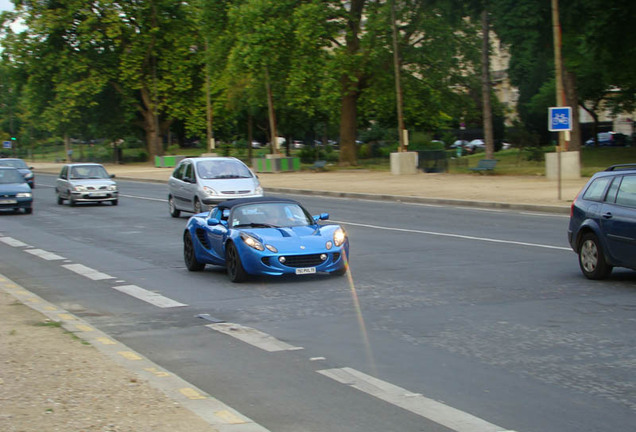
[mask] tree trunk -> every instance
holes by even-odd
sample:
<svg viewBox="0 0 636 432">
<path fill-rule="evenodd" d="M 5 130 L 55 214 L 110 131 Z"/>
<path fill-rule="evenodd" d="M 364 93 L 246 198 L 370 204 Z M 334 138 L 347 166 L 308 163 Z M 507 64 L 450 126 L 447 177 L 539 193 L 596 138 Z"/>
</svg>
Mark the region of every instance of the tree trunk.
<svg viewBox="0 0 636 432">
<path fill-rule="evenodd" d="M 580 151 L 582 143 L 580 124 L 579 119 L 579 113 L 578 94 L 576 84 L 576 76 L 571 72 L 564 68 L 564 87 L 566 100 L 566 104 L 571 107 L 572 112 L 572 116 L 571 120 L 572 124 L 571 138 L 567 150 L 570 151 Z"/>
<path fill-rule="evenodd" d="M 270 154 L 279 154 L 278 145 L 278 136 L 277 129 L 276 118 L 273 100 L 273 95 L 271 89 L 268 69 L 266 67 L 265 72 L 265 83 L 267 96 L 268 108 L 268 112 L 270 128 Z"/>
<path fill-rule="evenodd" d="M 144 106 L 139 108 L 144 120 L 144 128 L 146 135 L 147 148 L 150 160 L 154 160 L 155 156 L 163 156 L 163 148 L 160 137 L 160 133 L 159 116 L 155 113 L 151 99 L 147 89 L 143 88 L 142 87 L 141 92 L 142 99 Z"/>
<path fill-rule="evenodd" d="M 491 93 L 489 51 L 490 47 L 489 36 L 489 24 L 488 11 L 484 9 L 481 16 L 482 32 L 482 98 L 483 120 L 484 138 L 486 150 L 486 159 L 494 159 L 494 144 L 493 123 L 491 101 Z"/>
<path fill-rule="evenodd" d="M 355 69 L 342 71 L 341 82 L 342 99 L 341 104 L 340 145 L 340 152 L 339 161 L 340 165 L 347 166 L 357 165 L 357 151 L 356 144 L 357 122 L 357 102 L 359 95 L 360 87 L 361 71 Z M 365 0 L 351 0 L 348 13 L 348 20 L 347 24 L 348 30 L 345 36 L 347 55 L 352 58 L 358 55 L 360 50 L 360 44 L 359 35 L 362 16 L 365 4 Z M 358 79 L 350 78 L 357 75 Z"/>
<path fill-rule="evenodd" d="M 357 165 L 356 134 L 357 130 L 357 103 L 358 95 L 357 91 L 350 89 L 343 97 L 341 103 L 340 139 L 340 150 L 339 163 L 343 166 L 353 166 Z M 345 80 L 350 81 L 346 77 Z"/>
</svg>

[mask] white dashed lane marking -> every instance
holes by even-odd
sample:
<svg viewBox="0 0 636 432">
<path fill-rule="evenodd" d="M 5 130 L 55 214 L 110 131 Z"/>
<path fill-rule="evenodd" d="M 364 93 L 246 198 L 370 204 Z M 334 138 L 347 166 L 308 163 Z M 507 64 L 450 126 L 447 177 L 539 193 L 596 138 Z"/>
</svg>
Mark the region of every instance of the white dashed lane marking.
<svg viewBox="0 0 636 432">
<path fill-rule="evenodd" d="M 426 397 L 418 393 L 414 393 L 402 388 L 370 376 L 351 368 L 318 370 L 317 372 L 334 380 L 409 411 L 455 431 L 460 432 L 513 432 L 488 422 L 482 419 Z"/>
<path fill-rule="evenodd" d="M 81 264 L 66 264 L 61 266 L 78 274 L 88 278 L 92 280 L 97 280 L 114 279 L 114 277 L 104 273 L 102 273 L 96 270 Z"/>
<path fill-rule="evenodd" d="M 270 335 L 255 329 L 237 324 L 233 323 L 216 323 L 207 325 L 205 326 L 217 331 L 233 337 L 263 350 L 270 352 L 299 350 L 304 349 L 301 347 L 296 347 L 279 340 Z"/>
<path fill-rule="evenodd" d="M 161 308 L 170 308 L 187 306 L 188 305 L 176 301 L 159 294 L 147 290 L 135 285 L 126 285 L 122 286 L 116 286 L 112 288 L 116 290 Z"/>
</svg>

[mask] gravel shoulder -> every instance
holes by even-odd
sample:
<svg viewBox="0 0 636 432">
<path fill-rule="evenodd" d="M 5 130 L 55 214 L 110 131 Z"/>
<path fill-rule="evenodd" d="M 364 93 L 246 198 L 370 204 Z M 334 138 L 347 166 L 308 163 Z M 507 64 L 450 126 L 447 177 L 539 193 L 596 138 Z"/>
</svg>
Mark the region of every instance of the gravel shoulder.
<svg viewBox="0 0 636 432">
<path fill-rule="evenodd" d="M 212 432 L 217 430 L 193 413 L 154 388 L 131 372 L 113 362 L 91 345 L 87 344 L 38 312 L 19 302 L 5 291 L 0 291 L 0 430 L 8 432 L 36 431 L 65 432 L 71 431 L 94 432 Z"/>
</svg>

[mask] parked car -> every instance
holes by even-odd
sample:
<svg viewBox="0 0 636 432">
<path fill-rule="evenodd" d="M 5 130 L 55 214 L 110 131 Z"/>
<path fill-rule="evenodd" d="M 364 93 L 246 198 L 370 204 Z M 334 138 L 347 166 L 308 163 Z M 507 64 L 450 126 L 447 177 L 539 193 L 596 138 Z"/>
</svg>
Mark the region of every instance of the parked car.
<svg viewBox="0 0 636 432">
<path fill-rule="evenodd" d="M 231 157 L 202 157 L 200 158 L 188 158 L 181 160 L 174 170 L 168 181 L 168 194 L 169 212 L 172 217 L 179 217 L 182 211 L 198 214 L 207 209 L 208 206 L 231 199 L 263 196 L 263 190 L 257 177 L 241 160 Z"/>
<path fill-rule="evenodd" d="M 598 142 L 598 146 L 622 146 L 626 145 L 626 138 L 627 138 L 624 134 L 613 132 L 601 132 L 597 134 Z M 595 144 L 594 138 L 592 137 L 585 142 L 585 146 L 594 146 Z"/>
<path fill-rule="evenodd" d="M 16 212 L 22 209 L 27 214 L 32 214 L 32 209 L 33 197 L 31 188 L 28 184 L 22 173 L 16 168 L 12 167 L 0 166 L 0 209 L 8 209 Z"/>
<path fill-rule="evenodd" d="M 587 183 L 572 204 L 568 233 L 568 239 L 572 248 L 578 255 L 578 260 L 582 272 L 588 279 L 602 279 L 608 277 L 614 267 L 623 267 L 636 270 L 636 163 L 625 165 L 615 165 L 602 172 L 596 173 Z"/>
<path fill-rule="evenodd" d="M 17 168 L 18 170 L 24 177 L 31 188 L 35 188 L 35 183 L 34 174 L 32 171 L 34 167 L 29 167 L 22 159 L 14 158 L 0 158 L 0 166 L 4 166 Z"/>
<path fill-rule="evenodd" d="M 74 206 L 78 203 L 85 202 L 110 202 L 113 206 L 118 204 L 119 193 L 117 183 L 113 180 L 114 174 L 109 175 L 103 165 L 95 163 L 73 163 L 64 165 L 56 181 L 55 191 L 57 196 L 57 204 L 62 205 L 67 199 L 70 206 Z"/>
<path fill-rule="evenodd" d="M 346 272 L 349 242 L 346 232 L 341 226 L 334 224 L 322 225 L 318 223 L 329 218 L 327 213 L 313 216 L 296 200 L 268 197 L 232 200 L 220 203 L 208 213 L 197 214 L 189 219 L 183 235 L 185 264 L 189 271 L 200 271 L 208 264 L 226 267 L 229 279 L 233 282 L 245 281 L 249 275 L 279 275 L 288 274 L 305 275 L 320 272 L 343 276 Z"/>
</svg>

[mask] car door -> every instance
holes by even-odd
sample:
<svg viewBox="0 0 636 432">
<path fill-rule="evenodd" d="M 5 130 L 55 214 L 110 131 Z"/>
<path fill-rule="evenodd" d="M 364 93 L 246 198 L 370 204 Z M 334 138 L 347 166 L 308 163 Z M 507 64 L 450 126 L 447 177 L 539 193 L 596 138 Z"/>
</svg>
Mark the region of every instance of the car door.
<svg viewBox="0 0 636 432">
<path fill-rule="evenodd" d="M 225 258 L 225 249 L 224 244 L 228 234 L 228 227 L 222 223 L 212 225 L 208 225 L 207 235 L 211 246 L 210 253 L 220 262 L 224 262 Z M 229 209 L 222 210 L 215 208 L 210 212 L 210 217 L 219 221 L 223 220 L 227 223 L 227 217 L 229 213 Z"/>
<path fill-rule="evenodd" d="M 609 255 L 618 264 L 632 268 L 636 267 L 636 175 L 616 176 L 608 193 L 606 202 L 602 205 L 600 217 L 603 232 L 607 241 Z"/>
<path fill-rule="evenodd" d="M 187 189 L 187 182 L 185 181 L 187 168 L 191 165 L 189 161 L 182 161 L 175 169 L 169 180 L 169 190 L 174 200 L 175 208 L 182 210 L 189 210 L 191 207 Z"/>
<path fill-rule="evenodd" d="M 69 167 L 65 165 L 62 169 L 56 181 L 56 190 L 61 197 L 65 198 L 69 198 L 69 192 L 70 186 L 68 180 L 68 175 Z"/>
</svg>

